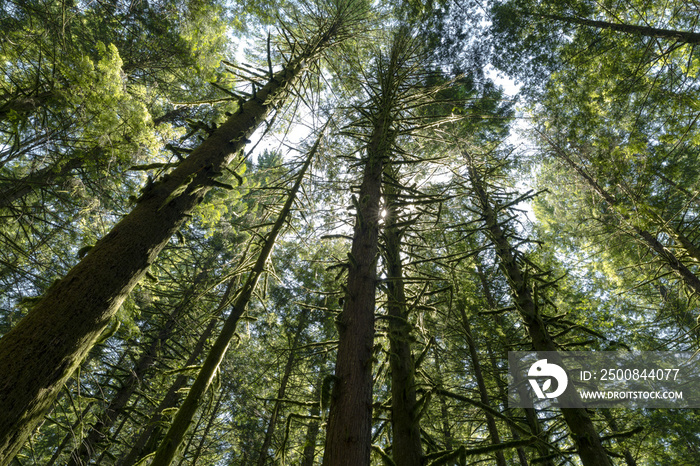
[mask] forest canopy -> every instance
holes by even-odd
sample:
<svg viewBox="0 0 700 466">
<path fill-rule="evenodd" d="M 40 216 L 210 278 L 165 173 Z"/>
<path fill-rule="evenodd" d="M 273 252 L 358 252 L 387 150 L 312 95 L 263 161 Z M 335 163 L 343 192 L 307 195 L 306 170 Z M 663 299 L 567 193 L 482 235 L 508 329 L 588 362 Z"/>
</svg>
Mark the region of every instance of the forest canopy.
<svg viewBox="0 0 700 466">
<path fill-rule="evenodd" d="M 481 464 L 613 466 L 696 465 L 700 456 L 700 416 L 696 409 L 631 407 L 620 404 L 604 408 L 514 408 L 508 401 L 508 352 L 700 351 L 700 76 L 700 4 L 694 1 L 604 0 L 451 0 L 372 2 L 365 0 L 262 1 L 184 0 L 97 1 L 1 0 L 0 13 L 0 465 L 340 465 L 427 466 Z"/>
</svg>

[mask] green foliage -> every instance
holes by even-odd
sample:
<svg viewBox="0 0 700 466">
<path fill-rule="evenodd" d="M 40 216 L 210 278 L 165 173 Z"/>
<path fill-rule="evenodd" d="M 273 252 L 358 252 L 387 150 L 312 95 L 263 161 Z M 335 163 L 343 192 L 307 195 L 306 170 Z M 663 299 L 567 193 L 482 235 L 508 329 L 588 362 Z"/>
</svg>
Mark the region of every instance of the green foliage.
<svg viewBox="0 0 700 466">
<path fill-rule="evenodd" d="M 355 210 L 362 204 L 356 182 L 370 142 L 388 148 L 378 228 L 381 246 L 375 316 L 372 446 L 376 463 L 392 464 L 390 319 L 406 326 L 419 402 L 411 416 L 419 424 L 425 464 L 492 463 L 500 446 L 491 444 L 486 416 L 494 418 L 507 465 L 548 455 L 556 462 L 574 462 L 575 443 L 558 410 L 549 410 L 529 419 L 526 412 L 506 408 L 506 352 L 531 348 L 532 341 L 517 309 L 516 297 L 489 235 L 468 165 L 479 174 L 538 313 L 561 350 L 698 350 L 697 295 L 638 234 L 646 231 L 694 275 L 700 275 L 698 84 L 700 62 L 692 43 L 593 26 L 581 20 L 694 32 L 696 12 L 691 2 L 529 1 L 393 2 L 376 6 L 359 33 L 328 51 L 294 90 L 294 104 L 275 108 L 265 126 L 264 150 L 247 148 L 216 180 L 195 212 L 174 236 L 127 299 L 17 460 L 23 464 L 64 464 L 129 383 L 135 388 L 94 447 L 93 463 L 110 465 L 126 457 L 153 420 L 156 427 L 139 456 L 155 449 L 225 317 L 287 193 L 307 134 L 322 117 L 334 116 L 264 275 L 185 441 L 182 464 L 312 464 L 320 462 L 333 390 L 338 316 L 344 305 L 347 271 L 363 259 L 348 252 Z M 243 107 L 230 91 L 245 95 L 290 58 L 295 40 L 302 40 L 340 0 L 309 5 L 290 2 L 157 2 L 4 2 L 0 6 L 0 218 L 0 334 L 7 333 L 126 212 L 210 133 Z M 594 425 L 614 455 L 631 454 L 640 465 L 694 464 L 698 447 L 698 419 L 693 410 L 630 410 L 625 407 L 591 413 Z M 391 220 L 399 233 L 406 317 L 388 316 L 387 226 Z M 487 61 L 525 85 L 517 109 L 487 77 Z M 476 348 L 483 380 L 476 379 L 470 347 Z M 390 107 L 392 124 L 370 137 Z M 514 120 L 527 128 L 519 141 L 510 135 Z M 224 71 L 222 58 L 251 73 Z M 389 54 L 395 31 L 401 31 L 397 53 Z M 233 55 L 245 45 L 245 66 Z M 489 403 L 482 401 L 479 381 L 486 387 Z M 173 387 L 173 400 L 160 406 Z"/>
</svg>

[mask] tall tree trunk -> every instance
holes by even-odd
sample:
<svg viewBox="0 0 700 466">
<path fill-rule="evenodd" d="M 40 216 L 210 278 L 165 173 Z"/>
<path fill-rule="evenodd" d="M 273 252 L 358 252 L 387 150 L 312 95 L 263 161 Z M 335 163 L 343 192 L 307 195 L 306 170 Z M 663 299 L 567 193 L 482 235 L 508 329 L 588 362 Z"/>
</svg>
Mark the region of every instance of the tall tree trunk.
<svg viewBox="0 0 700 466">
<path fill-rule="evenodd" d="M 481 366 L 468 318 L 465 311 L 465 304 L 461 301 L 458 305 L 463 328 L 466 338 L 475 378 L 477 382 L 481 403 L 487 406 L 491 407 L 491 400 L 484 380 Z M 492 445 L 497 445 L 501 443 L 500 437 L 494 417 L 490 413 L 486 412 L 484 414 Z M 497 466 L 506 466 L 506 462 L 502 449 L 495 452 Z"/>
<path fill-rule="evenodd" d="M 373 376 L 372 371 L 372 356 L 374 340 L 374 321 L 380 205 L 383 164 L 384 158 L 388 156 L 391 143 L 387 137 L 389 125 L 389 109 L 381 107 L 382 115 L 376 120 L 367 150 L 363 173 L 363 178 L 356 203 L 357 212 L 355 222 L 353 239 L 349 260 L 347 288 L 343 309 L 337 320 L 339 339 L 335 376 L 329 416 L 323 462 L 323 466 L 360 465 L 369 464 L 371 447 L 372 397 Z"/>
<path fill-rule="evenodd" d="M 68 274 L 49 289 L 38 304 L 0 341 L 0 410 L 0 466 L 8 465 L 48 410 L 66 381 L 83 360 L 128 294 L 143 276 L 165 245 L 204 197 L 213 184 L 274 106 L 279 104 L 310 61 L 314 60 L 323 49 L 331 45 L 335 35 L 340 32 L 346 18 L 341 12 L 325 24 L 325 29 L 280 71 L 274 74 L 266 85 L 259 90 L 217 129 L 174 170 L 147 190 L 130 213 L 111 229 Z"/>
<path fill-rule="evenodd" d="M 271 415 L 267 426 L 263 443 L 258 460 L 258 466 L 264 466 L 269 458 L 268 451 L 271 445 L 282 402 L 281 400 L 285 397 L 287 385 L 296 361 L 296 349 L 301 338 L 301 332 L 306 328 L 308 319 L 308 313 L 302 310 L 296 328 L 289 355 L 286 362 L 277 395 Z"/>
<path fill-rule="evenodd" d="M 180 397 L 179 393 L 190 377 L 181 373 L 170 386 L 168 390 L 128 452 L 116 463 L 120 466 L 132 466 L 137 463 L 140 458 L 153 452 L 157 448 L 161 431 L 162 413 L 169 408 L 176 407 Z M 199 362 L 207 343 L 217 326 L 220 316 L 233 299 L 232 294 L 238 287 L 240 283 L 240 274 L 230 279 L 223 294 L 206 327 L 200 335 L 183 367 L 192 366 Z M 243 265 L 248 259 L 248 253 L 252 243 L 249 241 L 245 250 L 241 256 L 238 266 Z"/>
<path fill-rule="evenodd" d="M 81 156 L 76 156 L 66 161 L 60 161 L 54 164 L 32 172 L 20 179 L 7 182 L 0 186 L 0 208 L 4 208 L 8 207 L 14 202 L 22 198 L 32 192 L 35 188 L 39 188 L 47 186 L 59 180 L 65 179 L 72 170 L 81 166 L 85 162 Z"/>
<path fill-rule="evenodd" d="M 546 434 L 541 427 L 539 419 L 534 408 L 524 408 L 527 424 L 528 422 L 532 435 L 544 441 L 535 443 L 534 447 L 539 454 L 540 458 L 548 458 L 539 462 L 544 466 L 555 466 L 550 456 L 550 449 L 546 446 L 549 442 Z M 485 273 L 481 262 L 477 258 L 477 272 L 487 304 L 491 310 L 496 310 L 498 307 Z M 499 370 L 495 354 L 487 340 L 487 349 L 491 365 L 494 373 L 498 373 Z M 522 447 L 517 449 L 520 462 L 522 466 L 528 466 L 527 458 Z M 498 387 L 502 399 L 507 399 L 506 383 L 499 380 Z M 496 314 L 496 323 L 505 333 L 507 329 L 502 315 Z M 509 426 L 515 440 L 519 437 L 518 431 L 511 424 Z M 514 381 L 515 386 L 520 390 L 525 391 L 524 385 L 518 381 Z M 507 337 L 503 337 L 501 342 L 503 348 L 507 348 L 508 344 Z M 520 397 L 527 396 L 525 392 L 520 392 Z M 516 372 L 515 376 L 517 379 L 518 375 Z"/>
<path fill-rule="evenodd" d="M 526 421 L 533 435 L 545 441 L 546 442 L 536 442 L 534 446 L 537 450 L 541 463 L 546 466 L 554 466 L 553 457 L 552 458 L 553 452 L 546 444 L 548 440 L 548 435 L 542 427 L 542 422 L 538 416 L 536 410 L 532 407 L 524 408 Z M 522 379 L 520 373 L 515 373 L 513 384 L 517 387 L 518 395 L 522 399 L 526 399 L 529 395 L 525 386 L 526 381 Z"/>
<path fill-rule="evenodd" d="M 672 40 L 688 44 L 700 44 L 700 33 L 684 31 L 673 30 L 648 26 L 643 26 L 588 19 L 579 17 L 535 13 L 533 16 L 556 21 L 592 27 L 598 29 L 604 29 L 633 35 Z"/>
<path fill-rule="evenodd" d="M 199 443 L 196 449 L 190 464 L 197 464 L 204 448 L 204 445 L 209 436 L 209 433 L 216 419 L 217 414 L 223 401 L 224 397 L 227 393 L 226 391 L 222 391 L 217 398 L 216 404 L 214 406 L 211 413 L 209 414 L 207 424 L 203 432 Z"/>
<path fill-rule="evenodd" d="M 276 221 L 265 239 L 258 257 L 245 283 L 236 298 L 231 311 L 225 322 L 221 332 L 209 352 L 198 375 L 176 415 L 151 464 L 153 466 L 169 466 L 173 461 L 203 397 L 210 385 L 224 357 L 235 332 L 239 318 L 241 317 L 253 295 L 258 282 L 264 271 L 278 237 L 291 214 L 293 205 L 307 170 L 317 151 L 323 136 L 322 132 L 310 152 L 298 175 L 296 180 Z"/>
<path fill-rule="evenodd" d="M 170 408 L 175 407 L 180 398 L 180 391 L 185 385 L 189 377 L 180 373 L 176 378 L 154 412 L 146 423 L 144 428 L 127 454 L 116 463 L 120 466 L 132 466 L 136 464 L 140 458 L 153 452 L 156 448 L 158 444 L 157 440 L 150 442 L 148 441 L 152 439 L 158 439 L 158 434 L 163 417 L 163 410 Z M 205 349 L 206 343 L 213 333 L 216 328 L 219 321 L 218 311 L 215 316 L 211 318 L 206 328 L 200 336 L 184 366 L 187 367 L 194 365 L 199 361 Z"/>
<path fill-rule="evenodd" d="M 533 347 L 537 351 L 557 352 L 558 348 L 552 340 L 533 297 L 531 287 L 517 262 L 514 250 L 499 222 L 471 156 L 465 152 L 469 178 L 486 226 L 486 231 L 495 247 L 502 273 L 507 277 L 516 307 L 529 334 Z M 570 390 L 559 398 L 581 408 L 561 408 L 562 413 L 571 433 L 584 466 L 613 466 L 601 442 L 598 434 L 576 391 Z M 563 365 L 560 357 L 554 357 L 552 363 Z"/>
<path fill-rule="evenodd" d="M 415 368 L 413 356 L 411 352 L 410 337 L 411 326 L 408 320 L 401 256 L 402 233 L 399 224 L 400 211 L 397 204 L 400 193 L 397 170 L 388 168 L 389 176 L 385 176 L 384 190 L 386 205 L 384 240 L 385 259 L 387 272 L 387 309 L 389 330 L 391 387 L 392 398 L 391 409 L 392 441 L 392 456 L 395 464 L 406 466 L 421 466 L 422 448 L 416 396 Z"/>
<path fill-rule="evenodd" d="M 377 59 L 376 84 L 369 86 L 371 107 L 364 109 L 362 123 L 372 130 L 364 141 L 366 149 L 363 167 L 362 180 L 357 199 L 353 194 L 353 203 L 357 211 L 355 221 L 351 251 L 348 255 L 348 277 L 343 310 L 337 319 L 339 343 L 323 460 L 323 466 L 351 466 L 369 464 L 371 451 L 372 399 L 373 376 L 372 369 L 374 338 L 375 296 L 377 281 L 378 242 L 382 180 L 385 162 L 390 161 L 397 133 L 393 127 L 399 110 L 402 88 L 409 73 L 405 67 L 410 42 L 407 31 L 400 31 L 395 34 L 389 57 L 381 56 Z"/>
<path fill-rule="evenodd" d="M 320 429 L 320 425 L 319 421 L 315 419 L 311 419 L 308 425 L 306 434 L 302 459 L 300 466 L 313 466 L 316 450 L 317 437 Z M 315 399 L 320 401 L 324 377 L 323 373 L 320 372 L 315 391 Z M 318 417 L 321 413 L 320 403 L 314 405 L 310 410 L 310 416 L 314 417 Z"/>
</svg>

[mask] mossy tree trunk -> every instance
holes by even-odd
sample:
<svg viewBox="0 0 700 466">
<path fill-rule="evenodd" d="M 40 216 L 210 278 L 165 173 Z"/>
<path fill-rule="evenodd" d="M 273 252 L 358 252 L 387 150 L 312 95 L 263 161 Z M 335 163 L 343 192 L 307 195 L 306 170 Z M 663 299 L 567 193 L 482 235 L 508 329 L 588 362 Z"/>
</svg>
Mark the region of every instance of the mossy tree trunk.
<svg viewBox="0 0 700 466">
<path fill-rule="evenodd" d="M 265 436 L 263 442 L 257 462 L 258 466 L 264 466 L 269 458 L 268 450 L 272 444 L 273 437 L 279 417 L 282 405 L 282 401 L 285 397 L 287 393 L 287 388 L 294 366 L 297 361 L 297 347 L 301 339 L 302 333 L 308 325 L 309 313 L 302 309 L 298 319 L 293 339 L 289 353 L 283 372 L 270 418 L 265 432 Z"/>
<path fill-rule="evenodd" d="M 508 280 L 515 305 L 527 329 L 533 348 L 537 351 L 557 352 L 558 348 L 551 337 L 533 295 L 532 287 L 517 261 L 515 249 L 511 246 L 508 236 L 502 227 L 472 157 L 465 152 L 469 179 L 486 228 L 486 233 L 495 247 L 501 271 Z M 568 391 L 559 398 L 581 408 L 562 408 L 562 413 L 576 445 L 579 456 L 584 466 L 613 466 L 589 415 L 575 391 Z M 554 357 L 552 363 L 563 365 L 561 358 Z"/>
<path fill-rule="evenodd" d="M 391 395 L 392 455 L 395 465 L 420 466 L 422 461 L 422 449 L 419 416 L 416 393 L 415 366 L 410 344 L 411 332 L 405 293 L 403 265 L 401 258 L 402 229 L 400 225 L 400 210 L 398 206 L 400 191 L 397 170 L 392 167 L 386 169 L 390 176 L 385 176 L 384 191 L 386 202 L 386 210 L 384 236 L 384 255 L 386 268 L 387 306 L 390 352 Z"/>
<path fill-rule="evenodd" d="M 472 365 L 473 373 L 476 380 L 481 403 L 487 406 L 491 407 L 491 399 L 484 379 L 481 365 L 477 351 L 468 317 L 465 310 L 465 303 L 461 302 L 458 304 L 462 325 L 465 335 Z M 497 425 L 493 416 L 489 413 L 485 411 L 484 416 L 492 445 L 499 445 L 501 442 Z M 497 466 L 506 466 L 506 461 L 502 450 L 496 450 L 495 454 Z"/>
<path fill-rule="evenodd" d="M 139 459 L 153 452 L 157 447 L 160 439 L 161 425 L 163 421 L 163 413 L 166 409 L 176 407 L 179 400 L 181 390 L 188 381 L 189 376 L 180 374 L 170 386 L 166 394 L 146 423 L 144 428 L 139 434 L 136 440 L 132 443 L 132 447 L 124 457 L 117 461 L 117 465 L 122 466 L 132 466 L 138 463 Z M 214 317 L 211 318 L 207 326 L 200 336 L 191 353 L 183 366 L 189 367 L 198 363 L 204 352 L 207 342 L 214 332 L 220 320 L 218 311 Z"/>
</svg>

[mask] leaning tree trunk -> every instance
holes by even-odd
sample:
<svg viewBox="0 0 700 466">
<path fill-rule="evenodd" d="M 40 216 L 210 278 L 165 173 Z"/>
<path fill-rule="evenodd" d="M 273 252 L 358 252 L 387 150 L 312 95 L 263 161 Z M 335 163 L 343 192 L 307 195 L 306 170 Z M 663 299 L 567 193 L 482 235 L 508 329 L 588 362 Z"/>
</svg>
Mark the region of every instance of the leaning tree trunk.
<svg viewBox="0 0 700 466">
<path fill-rule="evenodd" d="M 195 380 L 158 449 L 151 465 L 156 466 L 169 466 L 174 459 L 203 397 L 210 386 L 234 336 L 238 321 L 244 312 L 255 291 L 257 284 L 265 269 L 277 239 L 290 217 L 295 199 L 307 170 L 317 151 L 323 136 L 322 132 L 316 141 L 298 175 L 296 180 L 276 221 L 265 239 L 257 259 L 245 283 L 237 296 L 220 334 L 212 346 Z"/>
<path fill-rule="evenodd" d="M 306 328 L 308 319 L 308 314 L 302 310 L 294 334 L 294 336 L 277 393 L 272 412 L 267 426 L 263 443 L 257 463 L 258 466 L 264 466 L 269 458 L 268 451 L 271 445 L 283 400 L 286 395 L 286 390 L 294 365 L 297 360 L 297 347 L 301 338 L 302 331 Z"/>
<path fill-rule="evenodd" d="M 549 14 L 543 14 L 535 13 L 532 16 L 555 21 L 586 26 L 598 29 L 606 29 L 612 31 L 645 37 L 671 40 L 677 42 L 695 45 L 700 44 L 700 33 L 659 28 L 648 26 L 644 26 L 621 23 L 616 23 L 572 16 L 568 16 Z"/>
<path fill-rule="evenodd" d="M 471 326 L 465 311 L 465 303 L 461 301 L 458 305 L 463 329 L 464 330 L 472 365 L 474 376 L 476 380 L 481 402 L 486 406 L 492 407 L 490 398 L 483 375 L 481 365 L 471 330 Z M 496 422 L 493 416 L 486 411 L 484 414 L 492 445 L 499 445 L 501 442 Z M 506 466 L 506 462 L 502 449 L 495 452 L 497 466 Z"/>
<path fill-rule="evenodd" d="M 400 190 L 397 185 L 398 181 L 397 170 L 387 170 L 391 176 L 385 178 L 384 189 L 386 204 L 385 228 L 384 232 L 387 293 L 387 308 L 389 332 L 390 354 L 391 392 L 392 457 L 396 465 L 411 466 L 420 466 L 422 459 L 422 449 L 416 393 L 415 368 L 414 360 L 411 352 L 410 337 L 411 326 L 408 320 L 401 256 L 402 231 L 400 226 L 398 200 Z"/>
<path fill-rule="evenodd" d="M 117 462 L 117 466 L 132 466 L 138 463 L 139 459 L 155 451 L 158 443 L 157 440 L 150 441 L 158 438 L 164 411 L 169 408 L 175 407 L 180 398 L 179 392 L 185 385 L 189 377 L 187 375 L 179 374 L 170 386 L 166 394 L 146 423 L 143 430 L 132 444 L 131 448 L 127 454 Z M 207 326 L 200 336 L 191 353 L 183 367 L 189 367 L 197 363 L 204 352 L 206 344 L 216 328 L 219 321 L 219 312 L 218 310 L 210 320 Z"/>
<path fill-rule="evenodd" d="M 62 160 L 31 173 L 20 179 L 11 181 L 3 184 L 0 188 L 0 209 L 10 207 L 12 203 L 26 196 L 38 188 L 44 188 L 53 184 L 58 180 L 64 180 L 69 175 L 71 171 L 83 165 L 84 161 L 83 157 L 77 155 L 67 160 Z"/>
<path fill-rule="evenodd" d="M 465 152 L 469 178 L 486 226 L 486 232 L 495 247 L 502 273 L 507 277 L 515 305 L 529 334 L 533 347 L 537 351 L 557 352 L 558 348 L 554 343 L 547 329 L 533 296 L 531 286 L 516 259 L 515 250 L 510 244 L 507 234 L 502 228 L 480 176 L 470 155 Z M 583 406 L 577 392 L 571 391 L 559 397 L 562 399 L 566 398 L 575 406 L 581 406 L 581 408 L 561 408 L 562 413 L 571 433 L 584 466 L 613 466 L 589 415 Z M 561 358 L 554 357 L 552 362 L 563 366 Z"/>
<path fill-rule="evenodd" d="M 345 15 L 337 14 L 324 30 L 280 71 L 271 75 L 267 84 L 260 89 L 217 129 L 172 172 L 157 182 L 144 193 L 130 214 L 113 227 L 67 275 L 48 289 L 43 298 L 0 342 L 0 466 L 8 465 L 51 406 L 62 386 L 83 360 L 128 294 L 143 276 L 171 237 L 185 221 L 263 120 L 271 109 L 282 101 L 292 83 L 297 80 L 310 61 L 314 60 L 323 49 L 331 45 L 335 36 L 344 26 Z"/>
<path fill-rule="evenodd" d="M 190 463 L 188 464 L 198 464 L 200 458 L 204 449 L 204 445 L 209 437 L 209 433 L 213 426 L 222 403 L 227 392 L 222 391 L 217 398 L 216 404 L 214 406 L 211 413 L 209 413 L 207 424 L 201 436 L 200 441 L 197 447 Z M 185 448 L 184 455 L 179 464 L 183 464 L 185 457 L 186 459 L 187 448 Z"/>
<path fill-rule="evenodd" d="M 547 434 L 541 427 L 539 419 L 534 408 L 524 408 L 527 423 L 530 428 L 532 435 L 541 440 L 535 443 L 534 447 L 538 453 L 540 458 L 547 458 L 537 462 L 543 466 L 554 466 L 548 446 L 549 442 Z M 480 261 L 477 256 L 476 268 L 479 281 L 480 281 L 486 302 L 490 310 L 497 310 L 498 307 L 490 286 Z M 489 344 L 487 339 L 487 350 L 490 361 L 491 367 L 495 374 L 498 374 L 499 370 L 495 352 Z M 502 381 L 498 377 L 498 388 L 501 399 L 507 399 L 506 383 Z M 504 333 L 507 331 L 507 327 L 501 314 L 496 314 L 495 319 L 496 325 L 500 327 Z M 528 466 L 528 460 L 522 447 L 517 449 L 520 462 L 522 466 Z M 509 343 L 507 336 L 499 338 L 503 348 L 507 348 Z M 514 439 L 519 438 L 518 430 L 509 424 L 510 429 Z M 517 381 L 513 383 L 520 390 L 525 390 L 525 386 Z M 523 400 L 527 393 L 519 392 Z M 516 378 L 519 374 L 515 374 Z"/>
</svg>

